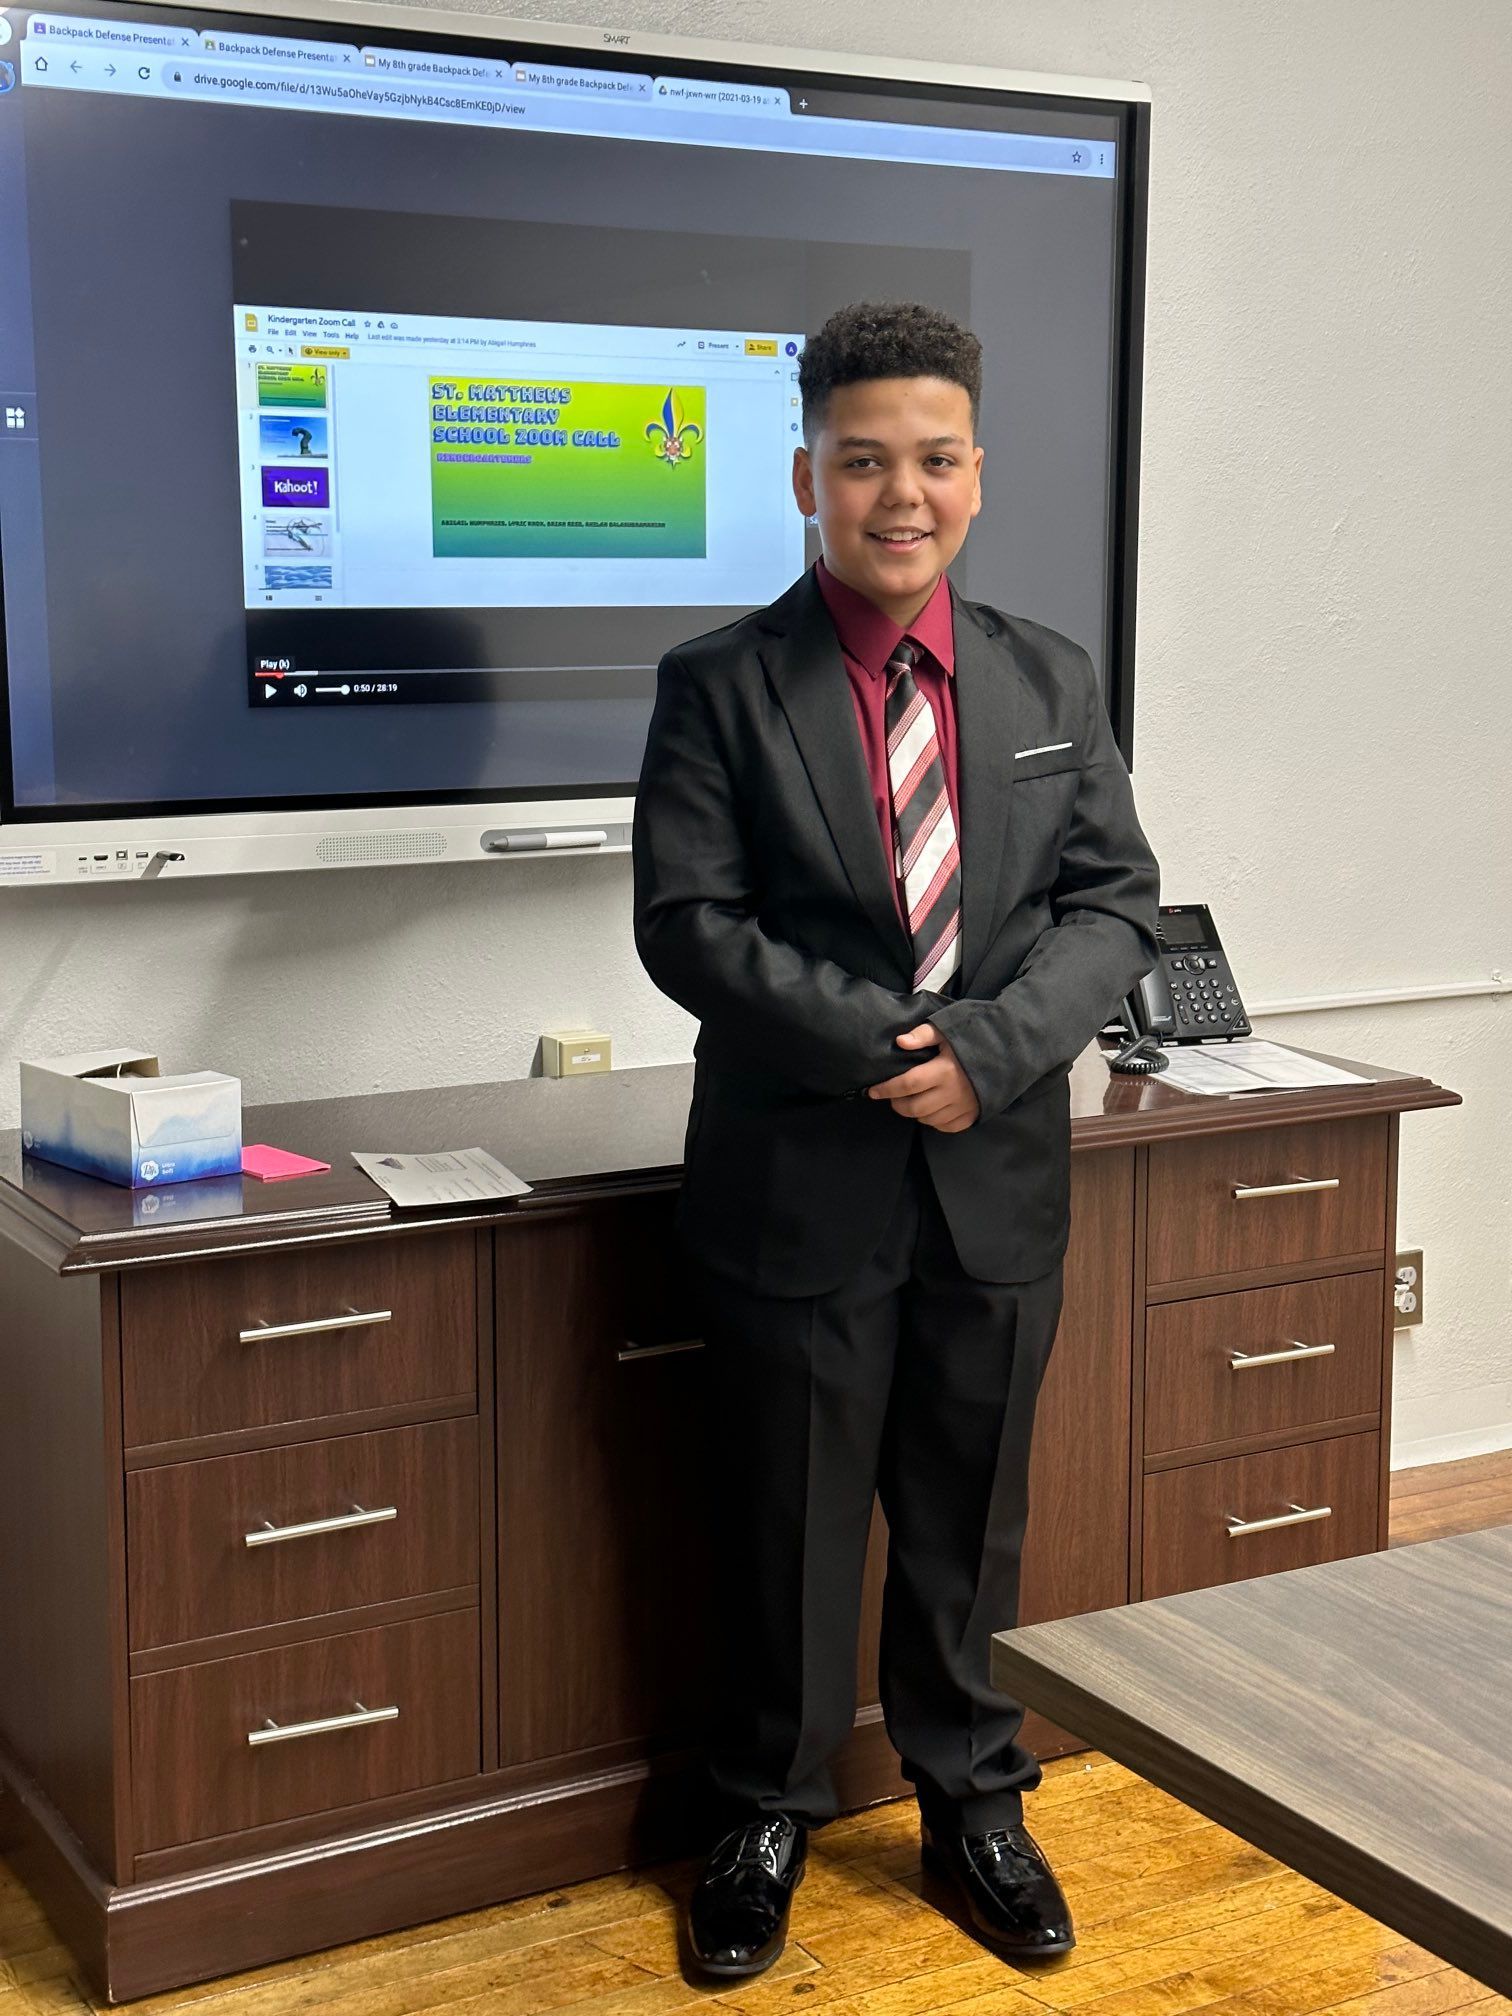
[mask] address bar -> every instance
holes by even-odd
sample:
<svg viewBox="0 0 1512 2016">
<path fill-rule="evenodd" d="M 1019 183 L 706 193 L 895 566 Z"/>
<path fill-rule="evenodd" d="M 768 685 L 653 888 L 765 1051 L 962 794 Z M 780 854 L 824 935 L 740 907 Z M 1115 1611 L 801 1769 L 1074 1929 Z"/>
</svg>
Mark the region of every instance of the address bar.
<svg viewBox="0 0 1512 2016">
<path fill-rule="evenodd" d="M 382 117 L 447 120 L 585 137 L 644 140 L 885 162 L 1075 174 L 1084 179 L 1113 176 L 1113 148 L 1064 137 L 812 117 L 800 120 L 769 107 L 743 107 L 735 117 L 725 108 L 652 99 L 594 100 L 548 92 L 326 73 L 309 74 L 280 66 L 187 59 L 160 62 L 152 81 L 156 89 L 193 98 Z"/>
<path fill-rule="evenodd" d="M 163 80 L 171 92 L 181 95 L 277 103 L 285 107 L 365 112 L 378 116 L 401 116 L 430 113 L 481 121 L 507 123 L 527 121 L 534 107 L 522 96 L 476 89 L 450 90 L 432 85 L 274 71 L 184 61 L 165 66 Z"/>
</svg>

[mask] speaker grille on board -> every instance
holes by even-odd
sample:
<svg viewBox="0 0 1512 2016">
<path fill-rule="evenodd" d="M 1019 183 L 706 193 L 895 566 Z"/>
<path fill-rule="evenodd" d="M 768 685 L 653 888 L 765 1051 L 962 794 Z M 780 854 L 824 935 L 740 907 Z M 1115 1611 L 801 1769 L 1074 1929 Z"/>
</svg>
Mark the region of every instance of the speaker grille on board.
<svg viewBox="0 0 1512 2016">
<path fill-rule="evenodd" d="M 321 863 L 347 865 L 371 862 L 435 858 L 447 852 L 447 837 L 439 831 L 420 831 L 353 835 L 327 836 L 318 841 L 316 850 L 317 858 Z"/>
</svg>

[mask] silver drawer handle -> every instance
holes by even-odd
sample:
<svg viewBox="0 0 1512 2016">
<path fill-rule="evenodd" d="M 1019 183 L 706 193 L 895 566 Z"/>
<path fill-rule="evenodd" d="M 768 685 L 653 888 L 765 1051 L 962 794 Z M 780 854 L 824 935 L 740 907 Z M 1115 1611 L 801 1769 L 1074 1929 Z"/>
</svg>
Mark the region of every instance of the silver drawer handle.
<svg viewBox="0 0 1512 2016">
<path fill-rule="evenodd" d="M 397 1706 L 369 1710 L 359 1702 L 350 1713 L 293 1724 L 280 1725 L 269 1718 L 261 1728 L 248 1732 L 246 1740 L 249 1746 L 255 1747 L 355 1728 L 372 1726 L 397 1720 L 400 1712 Z"/>
<path fill-rule="evenodd" d="M 397 1520 L 397 1507 L 391 1506 L 369 1509 L 354 1505 L 349 1513 L 316 1520 L 280 1526 L 265 1521 L 262 1527 L 243 1536 L 247 1548 L 256 1548 L 302 1538 L 362 1528 Z"/>
<path fill-rule="evenodd" d="M 1285 1349 L 1262 1353 L 1248 1353 L 1232 1350 L 1228 1355 L 1233 1372 L 1331 1355 L 1337 1350 L 1334 1343 L 1308 1344 L 1299 1340 L 1291 1340 Z"/>
<path fill-rule="evenodd" d="M 344 1315 L 273 1325 L 264 1322 L 239 1332 L 239 1341 L 244 1343 L 315 1334 L 372 1325 L 392 1320 L 392 1311 L 387 1309 L 365 1312 L 349 1309 Z"/>
<path fill-rule="evenodd" d="M 1336 1177 L 1317 1179 L 1293 1179 L 1279 1183 L 1263 1185 L 1235 1185 L 1232 1189 L 1232 1196 L 1237 1201 L 1336 1189 L 1340 1187 L 1340 1179 Z"/>
<path fill-rule="evenodd" d="M 698 1337 L 650 1345 L 638 1345 L 628 1339 L 626 1345 L 618 1350 L 617 1357 L 620 1362 L 625 1362 L 702 1349 L 705 1345 L 705 1339 Z"/>
<path fill-rule="evenodd" d="M 1326 1519 L 1332 1516 L 1332 1507 L 1304 1508 L 1294 1502 L 1288 1513 L 1258 1520 L 1242 1521 L 1232 1516 L 1227 1519 L 1227 1529 L 1230 1539 Z"/>
</svg>

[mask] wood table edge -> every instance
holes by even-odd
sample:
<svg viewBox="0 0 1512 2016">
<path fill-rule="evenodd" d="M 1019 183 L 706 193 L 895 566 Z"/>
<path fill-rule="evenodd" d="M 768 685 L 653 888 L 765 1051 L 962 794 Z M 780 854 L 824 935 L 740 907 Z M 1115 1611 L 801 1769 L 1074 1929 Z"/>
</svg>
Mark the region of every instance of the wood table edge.
<svg viewBox="0 0 1512 2016">
<path fill-rule="evenodd" d="M 1179 1740 L 1153 1730 L 1131 1712 L 1100 1698 L 1011 1642 L 1016 1633 L 998 1633 L 992 1639 L 991 1684 L 1133 1770 L 1153 1784 L 1373 1918 L 1388 1925 L 1496 1991 L 1512 1995 L 1512 1941 L 1467 1908 L 1451 1902 L 1255 1787 L 1240 1786 Z M 1233 1818 L 1236 1790 L 1246 1824 L 1236 1828 Z M 1335 1887 L 1342 1871 L 1354 1892 L 1347 1896 Z"/>
</svg>

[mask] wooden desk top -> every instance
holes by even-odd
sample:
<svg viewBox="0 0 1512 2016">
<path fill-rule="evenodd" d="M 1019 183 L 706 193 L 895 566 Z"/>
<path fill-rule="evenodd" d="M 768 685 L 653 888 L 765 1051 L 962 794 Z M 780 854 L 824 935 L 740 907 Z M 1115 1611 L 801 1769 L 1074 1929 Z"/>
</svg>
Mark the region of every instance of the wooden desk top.
<svg viewBox="0 0 1512 2016">
<path fill-rule="evenodd" d="M 0 1234 L 24 1246 L 57 1272 L 79 1272 L 259 1246 L 475 1222 L 632 1191 L 675 1188 L 679 1180 L 693 1065 L 673 1064 L 564 1079 L 532 1078 L 246 1107 L 242 1137 L 329 1161 L 330 1173 L 271 1183 L 234 1175 L 131 1191 L 23 1154 L 18 1130 L 0 1131 Z M 1072 1074 L 1073 1148 L 1126 1146 L 1174 1136 L 1460 1104 L 1460 1096 L 1412 1074 L 1330 1058 L 1368 1076 L 1369 1084 L 1222 1099 L 1178 1092 L 1156 1078 L 1112 1077 L 1095 1045 L 1079 1058 Z M 349 1159 L 351 1150 L 425 1151 L 476 1146 L 486 1148 L 535 1188 L 529 1196 L 488 1206 L 399 1214 Z"/>
<path fill-rule="evenodd" d="M 1512 1525 L 999 1633 L 993 1640 L 992 1683 L 1100 1747 L 1172 1794 L 1494 1988 L 1512 1992 L 1512 1576 Z"/>
</svg>

